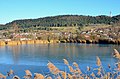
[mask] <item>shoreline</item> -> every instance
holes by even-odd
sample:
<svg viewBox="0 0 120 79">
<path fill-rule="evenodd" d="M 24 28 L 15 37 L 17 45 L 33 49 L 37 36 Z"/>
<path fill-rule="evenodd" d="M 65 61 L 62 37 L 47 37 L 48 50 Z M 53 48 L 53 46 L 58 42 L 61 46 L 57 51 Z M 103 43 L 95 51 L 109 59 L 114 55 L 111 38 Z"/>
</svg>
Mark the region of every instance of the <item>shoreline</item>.
<svg viewBox="0 0 120 79">
<path fill-rule="evenodd" d="M 112 44 L 119 45 L 120 44 L 120 40 L 109 40 L 105 39 L 93 40 L 72 40 L 74 39 L 68 40 L 69 39 L 65 40 L 60 40 L 62 41 L 56 40 L 48 40 L 50 41 L 46 40 L 30 40 L 16 41 L 0 41 L 0 46 L 4 46 L 9 45 L 7 46 L 13 45 L 17 45 L 30 44 L 46 44 L 59 43 L 77 43 L 90 44 Z"/>
</svg>

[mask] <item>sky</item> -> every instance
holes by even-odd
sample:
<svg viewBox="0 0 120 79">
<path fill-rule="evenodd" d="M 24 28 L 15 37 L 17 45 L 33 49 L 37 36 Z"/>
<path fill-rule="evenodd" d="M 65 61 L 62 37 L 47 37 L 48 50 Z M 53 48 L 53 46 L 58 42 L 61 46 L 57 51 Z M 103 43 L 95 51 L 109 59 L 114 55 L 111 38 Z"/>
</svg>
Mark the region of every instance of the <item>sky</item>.
<svg viewBox="0 0 120 79">
<path fill-rule="evenodd" d="M 111 11 L 113 16 L 118 15 L 120 14 L 120 0 L 0 0 L 0 24 L 5 24 L 10 22 L 14 20 L 25 19 L 33 19 L 37 18 L 50 16 L 63 15 L 88 15 L 92 16 L 103 15 L 108 15 L 108 16 L 110 15 L 110 11 Z"/>
</svg>

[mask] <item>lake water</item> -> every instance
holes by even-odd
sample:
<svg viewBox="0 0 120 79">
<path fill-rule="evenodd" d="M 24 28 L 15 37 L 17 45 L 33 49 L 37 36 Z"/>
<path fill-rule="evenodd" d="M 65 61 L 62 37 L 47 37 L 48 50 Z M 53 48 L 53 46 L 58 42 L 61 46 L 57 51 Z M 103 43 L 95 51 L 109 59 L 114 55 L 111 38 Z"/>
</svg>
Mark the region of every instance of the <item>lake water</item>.
<svg viewBox="0 0 120 79">
<path fill-rule="evenodd" d="M 27 45 L 9 46 L 1 46 L 0 49 L 0 73 L 7 74 L 5 73 L 11 69 L 13 69 L 15 73 L 16 74 L 21 77 L 23 77 L 25 74 L 24 70 L 28 69 L 33 73 L 40 73 L 45 74 L 49 73 L 47 66 L 48 61 L 50 61 L 56 65 L 59 69 L 64 70 L 66 69 L 64 64 L 63 61 L 64 58 L 68 60 L 71 65 L 72 65 L 73 62 L 77 62 L 79 65 L 79 66 L 83 72 L 86 70 L 86 66 L 91 66 L 95 67 L 96 61 L 96 56 L 99 56 L 102 62 L 102 66 L 103 65 L 105 69 L 109 63 L 113 68 L 114 64 L 117 60 L 112 56 L 113 50 L 115 48 L 119 51 L 120 51 L 120 47 L 119 45 L 115 45 L 99 44 L 82 44 L 70 43 L 64 44 L 64 43 L 62 44 L 41 44 Z"/>
</svg>

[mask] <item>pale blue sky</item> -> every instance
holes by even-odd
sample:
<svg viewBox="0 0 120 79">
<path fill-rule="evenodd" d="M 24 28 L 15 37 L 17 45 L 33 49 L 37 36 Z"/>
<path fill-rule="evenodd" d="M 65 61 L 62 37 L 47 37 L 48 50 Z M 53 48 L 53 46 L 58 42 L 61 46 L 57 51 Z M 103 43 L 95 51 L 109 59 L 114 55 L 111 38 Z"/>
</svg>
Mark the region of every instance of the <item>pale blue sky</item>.
<svg viewBox="0 0 120 79">
<path fill-rule="evenodd" d="M 112 15 L 116 15 L 120 14 L 120 0 L 0 0 L 0 24 L 4 24 L 10 22 L 14 20 L 23 19 L 27 19 L 44 17 L 48 16 L 63 15 L 71 14 L 74 15 L 90 15 L 94 16 L 101 15 L 109 15 L 111 10 L 112 14 Z"/>
</svg>

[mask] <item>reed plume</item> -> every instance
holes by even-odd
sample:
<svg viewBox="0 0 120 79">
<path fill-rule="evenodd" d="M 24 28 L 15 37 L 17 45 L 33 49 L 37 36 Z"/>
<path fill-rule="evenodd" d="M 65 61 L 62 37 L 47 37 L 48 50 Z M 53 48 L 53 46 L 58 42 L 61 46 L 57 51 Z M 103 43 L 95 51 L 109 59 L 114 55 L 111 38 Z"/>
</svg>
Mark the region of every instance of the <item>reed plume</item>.
<svg viewBox="0 0 120 79">
<path fill-rule="evenodd" d="M 120 75 L 118 76 L 117 77 L 116 79 L 120 79 Z"/>
<path fill-rule="evenodd" d="M 67 73 L 63 71 L 61 71 L 62 78 L 65 79 L 67 78 Z"/>
<path fill-rule="evenodd" d="M 63 79 L 59 76 L 58 76 L 54 79 Z"/>
<path fill-rule="evenodd" d="M 59 74 L 60 70 L 57 68 L 55 68 L 53 74 Z"/>
<path fill-rule="evenodd" d="M 107 78 L 110 79 L 111 73 L 109 71 L 107 74 Z"/>
<path fill-rule="evenodd" d="M 77 79 L 76 75 L 72 75 L 72 79 Z"/>
<path fill-rule="evenodd" d="M 90 67 L 88 65 L 87 67 L 87 71 L 90 71 Z"/>
<path fill-rule="evenodd" d="M 98 70 L 97 75 L 101 75 L 101 68 L 98 68 Z"/>
<path fill-rule="evenodd" d="M 82 73 L 80 69 L 81 68 L 76 68 L 74 71 L 74 73 L 81 74 L 82 74 Z"/>
<path fill-rule="evenodd" d="M 45 79 L 51 79 L 53 78 L 49 76 Z"/>
<path fill-rule="evenodd" d="M 94 79 L 95 75 L 92 71 L 91 75 Z"/>
<path fill-rule="evenodd" d="M 119 53 L 115 48 L 114 50 L 113 57 L 120 59 L 120 54 Z"/>
<path fill-rule="evenodd" d="M 91 79 L 90 78 L 87 74 L 85 78 L 87 79 Z"/>
<path fill-rule="evenodd" d="M 63 59 L 64 63 L 65 64 L 69 66 L 69 62 L 65 59 Z"/>
<path fill-rule="evenodd" d="M 14 76 L 13 77 L 12 79 L 21 79 L 16 75 Z"/>
<path fill-rule="evenodd" d="M 76 79 L 86 79 L 84 77 L 80 76 L 80 77 Z"/>
<path fill-rule="evenodd" d="M 1 73 L 0 74 L 0 79 L 6 79 L 6 76 Z"/>
<path fill-rule="evenodd" d="M 8 77 L 9 76 L 14 74 L 14 71 L 13 70 L 9 70 L 11 71 L 7 72 Z"/>
<path fill-rule="evenodd" d="M 32 77 L 28 75 L 26 75 L 22 78 L 27 79 L 32 79 Z"/>
<path fill-rule="evenodd" d="M 71 76 L 68 72 L 68 79 L 72 79 L 72 74 Z"/>
<path fill-rule="evenodd" d="M 25 70 L 26 76 L 28 76 L 32 77 L 32 73 L 28 70 Z"/>
<path fill-rule="evenodd" d="M 79 67 L 77 63 L 75 62 L 73 62 L 73 67 L 74 65 L 77 69 Z"/>
<path fill-rule="evenodd" d="M 26 74 L 23 78 L 27 79 L 31 79 L 32 78 L 32 74 L 29 70 L 25 70 L 25 74 Z"/>
<path fill-rule="evenodd" d="M 118 69 L 120 72 L 120 63 L 118 63 L 117 67 L 117 71 Z"/>
<path fill-rule="evenodd" d="M 108 64 L 108 68 L 111 68 L 110 64 Z"/>
<path fill-rule="evenodd" d="M 42 74 L 36 73 L 35 74 L 34 79 L 44 79 L 45 78 Z"/>
<path fill-rule="evenodd" d="M 68 66 L 70 72 L 73 73 L 74 71 L 73 67 L 72 66 Z"/>
<path fill-rule="evenodd" d="M 55 74 L 55 75 L 59 73 L 60 71 L 53 63 L 49 62 L 47 65 L 51 73 Z"/>
<path fill-rule="evenodd" d="M 96 62 L 97 66 L 101 66 L 101 61 L 99 57 L 97 55 L 96 58 L 97 59 Z"/>
</svg>

